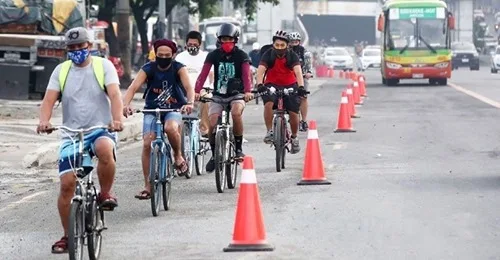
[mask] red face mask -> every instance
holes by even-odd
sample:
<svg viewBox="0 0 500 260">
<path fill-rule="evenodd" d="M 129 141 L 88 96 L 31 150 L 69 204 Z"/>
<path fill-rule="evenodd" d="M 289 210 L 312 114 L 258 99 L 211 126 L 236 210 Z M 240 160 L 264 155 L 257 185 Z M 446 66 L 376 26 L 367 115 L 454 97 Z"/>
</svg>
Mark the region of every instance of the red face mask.
<svg viewBox="0 0 500 260">
<path fill-rule="evenodd" d="M 223 42 L 221 45 L 222 50 L 227 53 L 230 53 L 233 49 L 235 45 L 235 43 L 233 42 Z"/>
</svg>

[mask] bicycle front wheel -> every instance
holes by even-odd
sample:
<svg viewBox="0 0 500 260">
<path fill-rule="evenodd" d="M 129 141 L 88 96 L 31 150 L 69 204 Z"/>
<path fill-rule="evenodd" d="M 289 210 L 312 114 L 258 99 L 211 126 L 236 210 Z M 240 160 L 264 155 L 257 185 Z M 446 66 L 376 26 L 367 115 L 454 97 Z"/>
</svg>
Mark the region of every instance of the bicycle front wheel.
<svg viewBox="0 0 500 260">
<path fill-rule="evenodd" d="M 166 157 L 166 176 L 165 180 L 162 180 L 162 197 L 164 210 L 167 211 L 170 209 L 171 191 L 171 184 L 173 179 L 174 173 L 174 169 L 172 161 L 169 157 Z"/>
<path fill-rule="evenodd" d="M 274 127 L 274 138 L 275 154 L 275 158 L 276 168 L 277 172 L 281 172 L 281 162 L 284 144 L 283 140 L 283 120 L 280 116 L 275 118 Z"/>
<path fill-rule="evenodd" d="M 87 213 L 87 223 L 90 230 L 88 233 L 87 239 L 89 259 L 92 260 L 98 260 L 101 252 L 102 244 L 102 233 L 101 233 L 104 229 L 104 212 L 99 208 L 95 199 L 90 203 L 90 207 Z"/>
<path fill-rule="evenodd" d="M 214 156 L 215 170 L 216 188 L 219 193 L 223 193 L 225 188 L 225 163 L 227 155 L 226 148 L 226 141 L 224 135 L 223 137 L 224 132 L 223 131 L 219 131 L 216 135 Z"/>
<path fill-rule="evenodd" d="M 225 166 L 225 169 L 227 181 L 227 185 L 229 189 L 234 189 L 236 186 L 237 178 L 239 167 L 239 163 L 238 161 L 233 159 L 236 155 L 236 150 L 234 145 L 235 143 L 234 137 L 235 136 L 231 135 L 231 140 L 229 144 L 228 154 L 227 159 L 228 157 L 228 162 Z"/>
<path fill-rule="evenodd" d="M 83 251 L 85 235 L 85 225 L 84 216 L 85 212 L 83 204 L 80 202 L 72 201 L 70 211 L 70 216 L 68 230 L 68 248 L 70 260 L 83 260 Z"/>
<path fill-rule="evenodd" d="M 189 171 L 185 175 L 186 178 L 189 179 L 192 177 L 193 167 L 193 161 L 194 159 L 192 155 L 193 148 L 191 138 L 191 131 L 193 130 L 191 126 L 190 122 L 184 122 L 182 131 L 181 142 L 181 150 L 184 158 L 189 168 Z"/>
<path fill-rule="evenodd" d="M 159 177 L 160 175 L 161 163 L 160 159 L 161 153 L 158 145 L 155 145 L 150 157 L 150 166 L 149 179 L 151 199 L 151 208 L 153 216 L 157 217 L 159 213 L 160 199 L 160 192 L 161 186 L 159 186 L 160 181 Z"/>
</svg>

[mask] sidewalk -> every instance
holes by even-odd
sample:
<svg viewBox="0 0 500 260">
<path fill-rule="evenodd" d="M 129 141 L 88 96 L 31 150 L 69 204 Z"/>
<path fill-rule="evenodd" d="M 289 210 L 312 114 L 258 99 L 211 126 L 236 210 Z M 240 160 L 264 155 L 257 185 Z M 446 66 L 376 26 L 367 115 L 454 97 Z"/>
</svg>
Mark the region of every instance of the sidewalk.
<svg viewBox="0 0 500 260">
<path fill-rule="evenodd" d="M 54 133 L 50 135 L 38 135 L 34 132 L 38 123 L 39 108 L 41 101 L 20 101 L 0 100 L 0 155 L 2 159 L 0 163 L 0 177 L 5 172 L 15 171 L 16 169 L 37 168 L 47 168 L 54 169 L 57 161 L 57 152 L 59 144 L 60 133 Z M 142 133 L 142 115 L 137 114 L 124 120 L 125 128 L 123 132 L 117 133 L 121 142 L 127 142 L 134 139 Z M 54 126 L 62 123 L 62 119 L 61 115 L 62 105 L 54 109 L 51 122 Z M 138 108 L 142 107 L 142 94 L 137 94 L 133 101 L 134 107 Z"/>
</svg>

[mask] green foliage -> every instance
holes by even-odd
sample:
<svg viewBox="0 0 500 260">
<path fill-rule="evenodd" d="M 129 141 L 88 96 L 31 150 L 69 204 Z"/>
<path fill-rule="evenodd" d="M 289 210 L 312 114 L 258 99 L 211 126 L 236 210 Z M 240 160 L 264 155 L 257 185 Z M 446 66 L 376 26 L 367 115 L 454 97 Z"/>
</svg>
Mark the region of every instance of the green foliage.
<svg viewBox="0 0 500 260">
<path fill-rule="evenodd" d="M 274 5 L 278 5 L 280 2 L 280 0 L 233 0 L 233 4 L 235 9 L 244 7 L 246 12 L 248 20 L 253 20 L 253 16 L 257 11 L 259 1 L 260 2 L 268 3 L 272 3 Z"/>
</svg>

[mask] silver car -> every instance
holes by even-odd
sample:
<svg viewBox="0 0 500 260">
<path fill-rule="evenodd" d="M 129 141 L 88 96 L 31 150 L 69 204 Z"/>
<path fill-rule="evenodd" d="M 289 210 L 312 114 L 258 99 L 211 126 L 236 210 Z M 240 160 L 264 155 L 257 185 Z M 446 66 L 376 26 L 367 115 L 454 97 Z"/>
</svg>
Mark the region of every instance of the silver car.
<svg viewBox="0 0 500 260">
<path fill-rule="evenodd" d="M 326 48 L 323 55 L 323 59 L 325 64 L 326 65 L 333 68 L 334 69 L 340 69 L 345 71 L 350 70 L 352 71 L 354 66 L 354 62 L 352 57 L 349 53 L 346 48 L 340 47 L 330 47 Z"/>
</svg>

